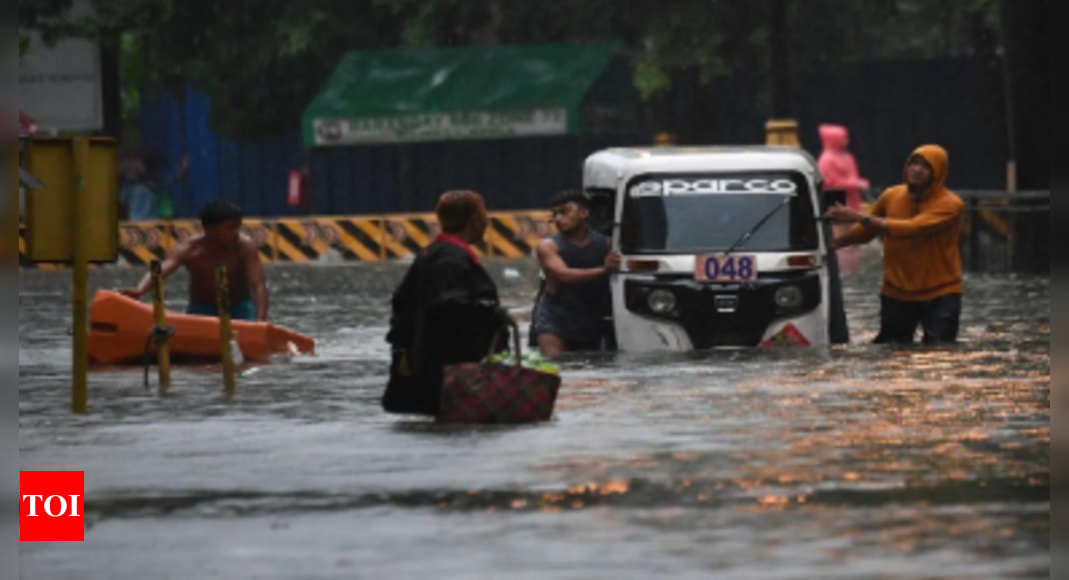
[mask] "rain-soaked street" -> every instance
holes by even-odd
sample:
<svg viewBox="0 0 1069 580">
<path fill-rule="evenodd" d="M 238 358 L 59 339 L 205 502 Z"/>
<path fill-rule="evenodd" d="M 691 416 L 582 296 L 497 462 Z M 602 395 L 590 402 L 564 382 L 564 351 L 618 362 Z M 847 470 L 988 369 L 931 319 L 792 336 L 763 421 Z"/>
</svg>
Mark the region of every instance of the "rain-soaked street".
<svg viewBox="0 0 1069 580">
<path fill-rule="evenodd" d="M 88 525 L 85 544 L 19 544 L 20 578 L 25 580 L 288 579 L 572 580 L 910 578 L 1046 578 L 1050 576 L 1050 287 L 1047 278 L 969 277 L 962 345 L 938 350 L 868 347 L 877 327 L 879 258 L 871 255 L 864 270 L 846 281 L 855 346 L 827 351 L 716 352 L 682 356 L 600 356 L 568 359 L 555 422 L 527 428 L 448 428 L 384 415 L 379 405 L 387 371 L 388 296 L 405 270 L 403 265 L 270 268 L 275 321 L 318 338 L 319 357 L 276 362 L 240 380 L 237 400 L 226 402 L 217 369 L 181 369 L 166 399 L 144 389 L 139 369 L 93 374 L 90 415 L 73 419 L 69 413 L 68 275 L 23 271 L 19 281 L 19 469 L 85 471 Z M 534 263 L 495 262 L 490 265 L 510 306 L 528 307 L 537 284 Z M 137 271 L 95 271 L 94 288 L 115 288 L 135 281 Z M 182 280 L 169 285 L 177 309 Z"/>
</svg>

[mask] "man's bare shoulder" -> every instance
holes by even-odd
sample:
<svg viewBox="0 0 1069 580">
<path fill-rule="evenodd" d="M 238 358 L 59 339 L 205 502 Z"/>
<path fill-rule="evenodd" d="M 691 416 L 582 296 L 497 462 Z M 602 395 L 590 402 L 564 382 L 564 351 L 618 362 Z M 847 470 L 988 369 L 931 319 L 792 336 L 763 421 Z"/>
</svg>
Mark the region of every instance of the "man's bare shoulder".
<svg viewBox="0 0 1069 580">
<path fill-rule="evenodd" d="M 180 247 L 184 246 L 190 248 L 196 248 L 200 247 L 204 245 L 206 241 L 206 236 L 202 233 L 191 236 L 178 245 Z"/>
<path fill-rule="evenodd" d="M 554 238 L 550 237 L 544 239 L 539 242 L 538 247 L 554 251 L 559 251 L 559 246 Z"/>
<path fill-rule="evenodd" d="M 239 245 L 242 250 L 258 250 L 259 246 L 253 238 L 246 234 L 242 233 L 239 237 Z"/>
<path fill-rule="evenodd" d="M 202 247 L 204 243 L 204 238 L 203 234 L 197 234 L 178 243 L 173 250 L 172 255 L 177 258 L 184 258 Z"/>
<path fill-rule="evenodd" d="M 538 256 L 555 255 L 560 253 L 560 249 L 554 238 L 546 238 L 539 242 L 537 249 Z"/>
<path fill-rule="evenodd" d="M 249 262 L 260 262 L 260 247 L 254 239 L 247 235 L 243 234 L 239 237 L 239 251 L 243 259 Z"/>
</svg>

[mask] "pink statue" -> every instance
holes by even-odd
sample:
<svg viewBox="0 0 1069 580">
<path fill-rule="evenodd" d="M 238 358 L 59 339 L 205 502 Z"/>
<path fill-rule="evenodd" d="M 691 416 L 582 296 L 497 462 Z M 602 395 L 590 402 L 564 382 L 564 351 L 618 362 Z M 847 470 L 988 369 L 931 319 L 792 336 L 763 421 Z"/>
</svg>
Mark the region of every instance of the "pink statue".
<svg viewBox="0 0 1069 580">
<path fill-rule="evenodd" d="M 855 157 L 848 151 L 849 139 L 849 133 L 846 127 L 835 125 L 822 125 L 819 130 L 824 147 L 824 151 L 819 159 L 819 168 L 825 181 L 824 191 L 835 190 L 846 191 L 848 206 L 856 210 L 861 209 L 862 199 L 862 191 L 870 188 L 869 181 L 861 178 Z"/>
</svg>

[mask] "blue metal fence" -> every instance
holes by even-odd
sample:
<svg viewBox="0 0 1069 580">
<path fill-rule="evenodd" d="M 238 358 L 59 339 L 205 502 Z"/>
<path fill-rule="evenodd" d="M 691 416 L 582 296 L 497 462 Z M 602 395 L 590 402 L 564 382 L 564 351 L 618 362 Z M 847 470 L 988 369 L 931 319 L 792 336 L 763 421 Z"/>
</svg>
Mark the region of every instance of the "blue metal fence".
<svg viewBox="0 0 1069 580">
<path fill-rule="evenodd" d="M 495 210 L 527 210 L 541 207 L 553 191 L 580 185 L 582 157 L 600 147 L 648 144 L 652 136 L 558 137 L 499 141 L 431 143 L 303 150 L 294 121 L 294 135 L 257 143 L 235 143 L 219 137 L 209 128 L 210 100 L 189 89 L 180 101 L 164 93 L 146 98 L 142 106 L 142 141 L 146 150 L 168 158 L 168 173 L 175 174 L 184 154 L 190 157 L 189 175 L 175 190 L 178 217 L 193 217 L 204 202 L 220 198 L 235 202 L 253 217 L 282 217 L 300 214 L 347 215 L 429 211 L 441 192 L 455 187 L 483 192 Z M 867 63 L 847 70 L 808 75 L 796 83 L 795 105 L 806 149 L 818 154 L 817 126 L 825 121 L 845 124 L 852 129 L 853 147 L 865 174 L 878 186 L 900 181 L 903 159 L 918 144 L 935 141 L 948 147 L 953 158 L 952 186 L 956 188 L 1002 188 L 1008 151 L 1000 70 L 988 59 L 952 59 L 931 61 Z M 698 90 L 697 80 L 679 84 L 674 97 L 661 104 L 659 117 L 687 143 L 759 143 L 764 141 L 760 78 L 740 73 L 719 83 L 712 94 Z M 286 203 L 289 171 L 308 169 L 312 201 L 306 208 L 292 208 Z M 916 86 L 932 88 L 918 93 Z"/>
<path fill-rule="evenodd" d="M 176 176 L 184 156 L 189 158 L 189 167 L 184 179 L 173 186 L 177 217 L 194 217 L 205 203 L 218 199 L 225 199 L 240 205 L 250 217 L 278 217 L 294 215 L 297 211 L 287 205 L 288 178 L 290 170 L 300 170 L 304 165 L 304 154 L 296 131 L 290 136 L 260 143 L 236 143 L 220 137 L 210 128 L 211 101 L 190 88 L 180 100 L 164 91 L 147 92 L 141 107 L 141 146 L 147 153 L 167 159 L 164 176 Z"/>
<path fill-rule="evenodd" d="M 249 217 L 285 217 L 303 214 L 334 215 L 364 215 L 431 211 L 440 193 L 452 189 L 472 189 L 482 192 L 493 210 L 524 210 L 542 207 L 553 192 L 581 185 L 582 157 L 596 148 L 644 143 L 643 136 L 588 138 L 563 137 L 493 141 L 429 143 L 318 149 L 306 152 L 296 132 L 288 137 L 254 143 L 235 143 L 219 136 L 210 128 L 211 100 L 189 89 L 181 100 L 161 91 L 144 99 L 141 120 L 142 146 L 147 152 L 167 158 L 166 175 L 176 175 L 184 155 L 191 161 L 185 179 L 173 187 L 177 218 L 195 217 L 204 203 L 222 198 L 240 205 Z M 308 169 L 311 203 L 299 209 L 287 204 L 290 171 Z"/>
</svg>

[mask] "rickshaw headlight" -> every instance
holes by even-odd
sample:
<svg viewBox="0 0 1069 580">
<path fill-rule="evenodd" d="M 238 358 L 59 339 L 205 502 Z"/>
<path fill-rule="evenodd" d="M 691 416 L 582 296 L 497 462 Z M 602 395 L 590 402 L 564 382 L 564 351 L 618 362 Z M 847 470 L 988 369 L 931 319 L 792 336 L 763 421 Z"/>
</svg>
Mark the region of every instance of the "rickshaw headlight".
<svg viewBox="0 0 1069 580">
<path fill-rule="evenodd" d="M 665 290 L 657 290 L 649 294 L 647 302 L 650 309 L 653 313 L 660 315 L 668 315 L 675 312 L 677 305 L 677 300 L 675 296 L 672 292 Z"/>
<path fill-rule="evenodd" d="M 800 288 L 796 286 L 786 286 L 776 291 L 774 298 L 777 306 L 782 309 L 794 309 L 800 307 L 804 300 L 804 295 Z"/>
</svg>

